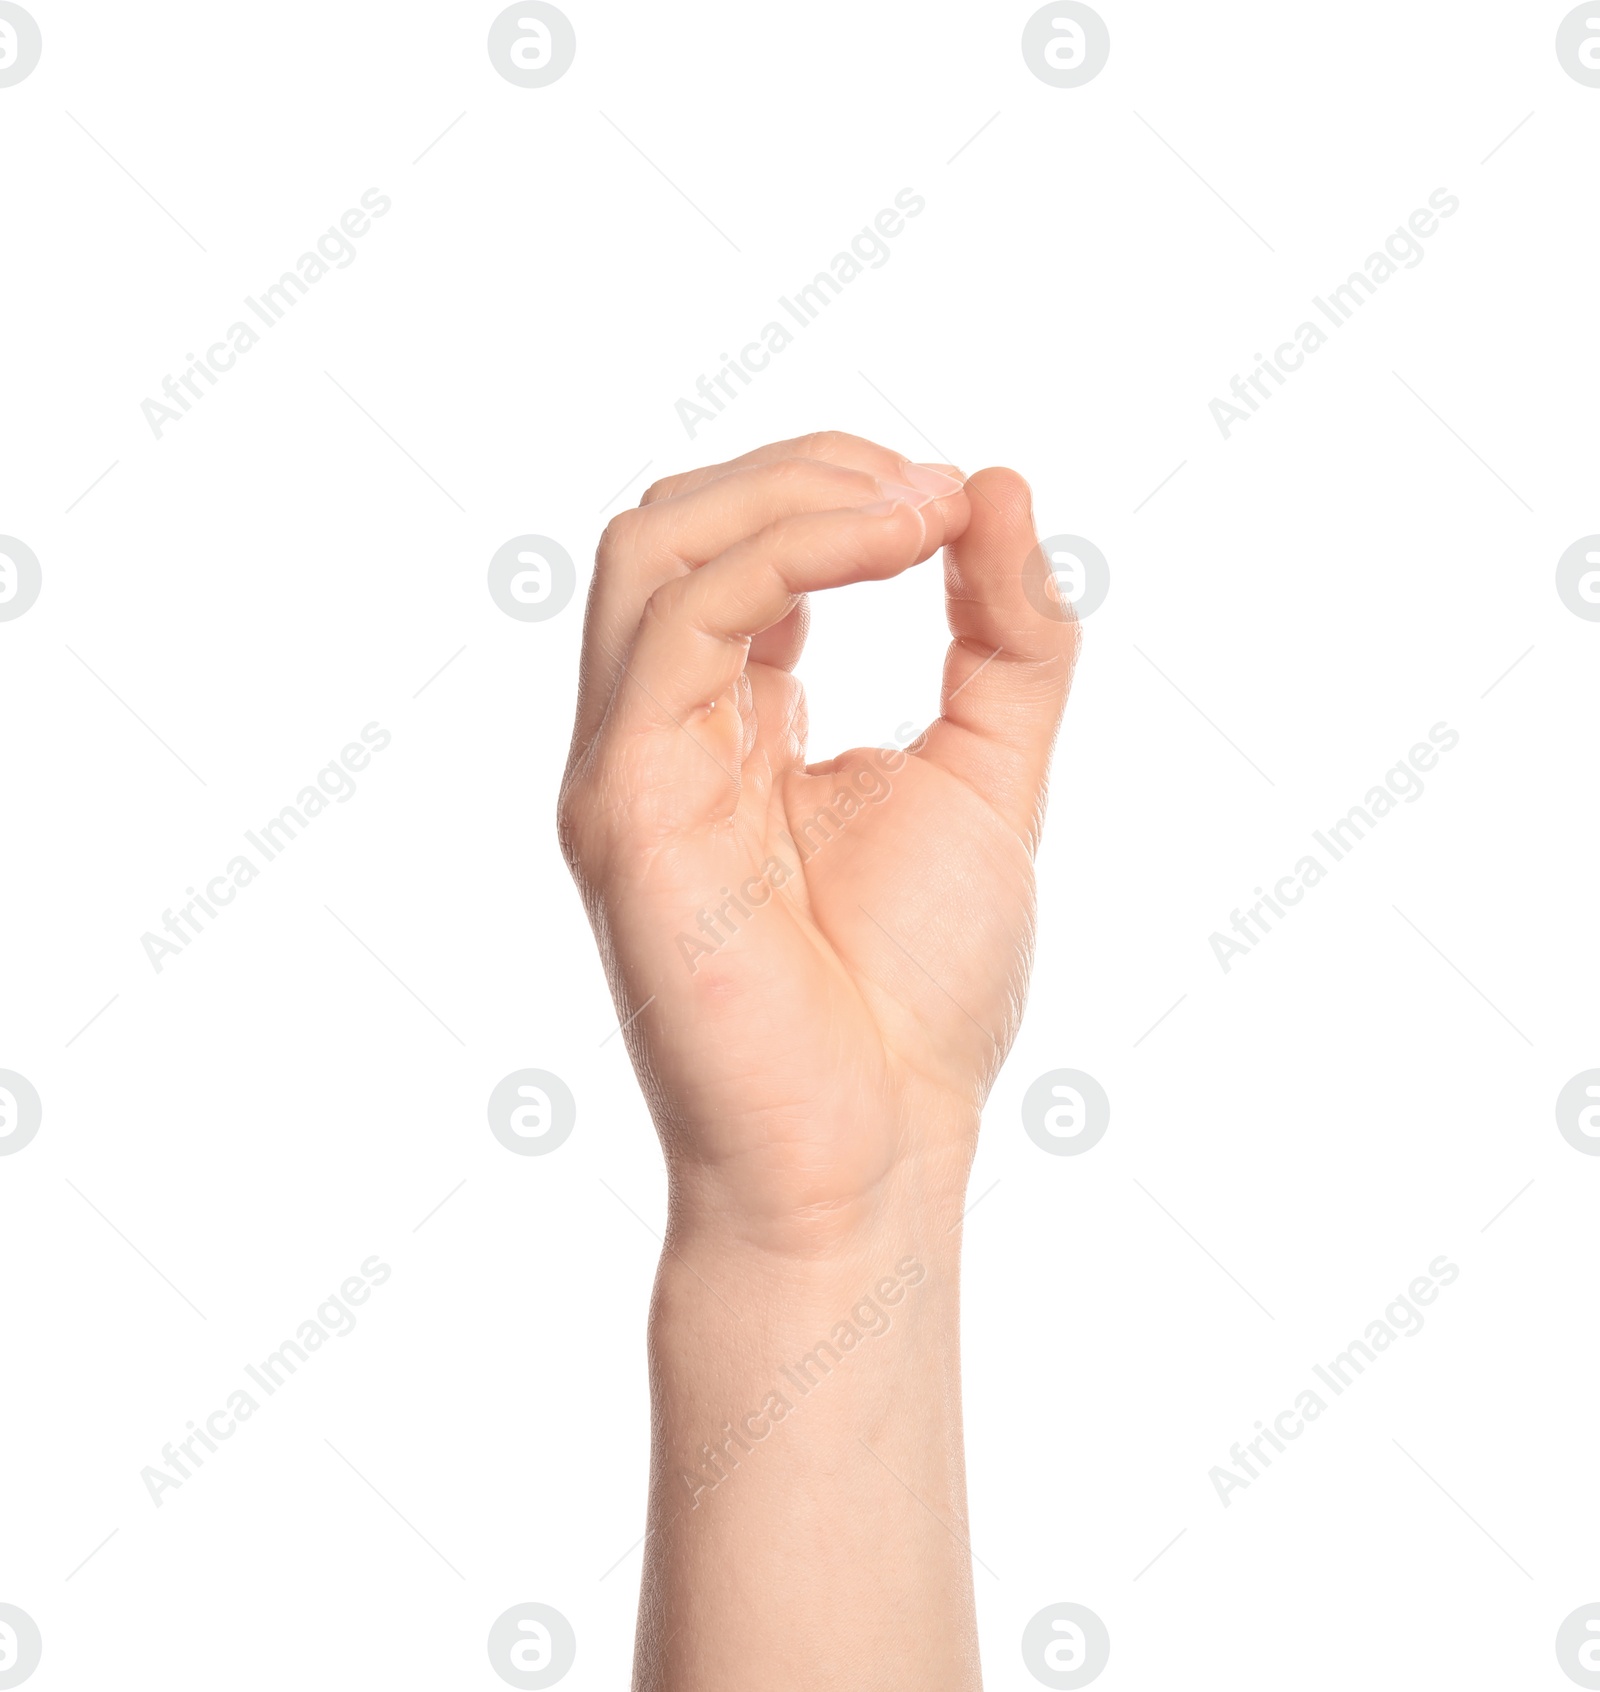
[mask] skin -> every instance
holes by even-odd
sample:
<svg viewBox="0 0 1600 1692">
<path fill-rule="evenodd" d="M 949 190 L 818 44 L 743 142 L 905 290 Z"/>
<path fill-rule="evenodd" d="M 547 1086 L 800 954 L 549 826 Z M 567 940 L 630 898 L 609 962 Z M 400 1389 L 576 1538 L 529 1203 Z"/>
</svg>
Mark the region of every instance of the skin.
<svg viewBox="0 0 1600 1692">
<path fill-rule="evenodd" d="M 1037 545 L 1027 485 L 1011 471 L 918 467 L 876 443 L 828 432 L 662 481 L 605 530 L 589 599 L 575 734 L 558 812 L 561 841 L 589 914 L 669 1170 L 669 1225 L 651 1313 L 652 1475 L 634 1684 L 638 1692 L 749 1692 L 750 1687 L 961 1692 L 980 1686 L 961 1433 L 958 1322 L 960 1220 L 983 1102 L 1016 1032 L 1032 962 L 1034 868 L 1049 762 L 1080 639 L 1071 611 L 1042 613 L 1023 590 L 1023 567 Z M 940 717 L 903 753 L 864 747 L 808 765 L 804 693 L 793 673 L 806 636 L 806 593 L 917 569 L 942 550 L 949 630 Z"/>
</svg>

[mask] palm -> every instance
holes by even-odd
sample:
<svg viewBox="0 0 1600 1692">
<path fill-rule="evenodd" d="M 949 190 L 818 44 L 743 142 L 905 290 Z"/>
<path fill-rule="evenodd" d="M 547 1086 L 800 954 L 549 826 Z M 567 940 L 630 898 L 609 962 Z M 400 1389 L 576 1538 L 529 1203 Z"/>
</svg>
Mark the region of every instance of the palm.
<svg viewBox="0 0 1600 1692">
<path fill-rule="evenodd" d="M 929 757 L 858 748 L 820 766 L 776 753 L 771 723 L 792 720 L 794 678 L 752 665 L 754 746 L 726 824 L 656 862 L 638 890 L 641 920 L 628 928 L 657 938 L 672 936 L 672 956 L 650 1012 L 629 1027 L 642 1071 L 660 1079 L 709 1156 L 803 1204 L 842 1203 L 871 1186 L 894 1157 L 910 1120 L 951 1122 L 968 1132 L 1013 1034 L 1031 952 L 1033 875 L 1028 847 L 986 800 Z"/>
</svg>

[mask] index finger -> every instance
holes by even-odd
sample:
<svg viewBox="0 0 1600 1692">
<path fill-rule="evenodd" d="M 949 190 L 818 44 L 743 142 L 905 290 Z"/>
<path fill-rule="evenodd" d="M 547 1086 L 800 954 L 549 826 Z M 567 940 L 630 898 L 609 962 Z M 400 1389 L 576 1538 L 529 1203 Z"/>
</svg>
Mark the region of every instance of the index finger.
<svg viewBox="0 0 1600 1692">
<path fill-rule="evenodd" d="M 735 471 L 792 458 L 809 459 L 892 478 L 897 469 L 910 461 L 907 456 L 867 439 L 842 431 L 824 430 L 789 440 L 767 444 L 728 461 L 661 478 L 646 490 L 639 503 L 644 506 L 692 490 Z M 959 474 L 953 466 L 937 465 L 941 468 Z"/>
</svg>

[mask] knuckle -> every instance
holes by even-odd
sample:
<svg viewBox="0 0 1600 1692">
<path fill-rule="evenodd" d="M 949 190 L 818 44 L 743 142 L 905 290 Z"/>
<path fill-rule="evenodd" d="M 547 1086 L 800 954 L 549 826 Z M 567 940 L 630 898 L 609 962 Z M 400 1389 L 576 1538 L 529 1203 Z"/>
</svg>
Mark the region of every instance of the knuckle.
<svg viewBox="0 0 1600 1692">
<path fill-rule="evenodd" d="M 563 788 L 558 800 L 556 815 L 556 828 L 558 844 L 569 869 L 576 871 L 588 858 L 588 809 L 576 783 L 569 781 Z"/>
<path fill-rule="evenodd" d="M 608 522 L 600 538 L 597 556 L 602 563 L 629 552 L 637 542 L 642 524 L 642 512 L 638 509 L 629 509 L 619 513 Z"/>
<path fill-rule="evenodd" d="M 642 619 L 643 624 L 665 626 L 681 621 L 691 577 L 682 574 L 662 584 L 651 592 L 644 605 Z"/>
<path fill-rule="evenodd" d="M 657 479 L 647 486 L 640 500 L 641 507 L 650 505 L 658 501 L 672 496 L 683 476 L 675 474 Z"/>
<path fill-rule="evenodd" d="M 802 438 L 801 445 L 804 456 L 826 459 L 834 459 L 846 452 L 853 446 L 860 444 L 858 438 L 844 431 L 830 429 L 813 432 Z"/>
<path fill-rule="evenodd" d="M 813 459 L 803 456 L 792 456 L 775 461 L 766 468 L 766 475 L 775 483 L 783 487 L 809 484 L 821 467 Z"/>
</svg>

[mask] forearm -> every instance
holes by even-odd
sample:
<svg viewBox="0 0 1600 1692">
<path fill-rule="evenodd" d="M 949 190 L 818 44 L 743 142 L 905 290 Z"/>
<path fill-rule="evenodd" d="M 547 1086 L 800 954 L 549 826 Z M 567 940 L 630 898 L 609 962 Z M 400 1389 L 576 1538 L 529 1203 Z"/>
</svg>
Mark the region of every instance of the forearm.
<svg viewBox="0 0 1600 1692">
<path fill-rule="evenodd" d="M 711 1224 L 675 1223 L 658 1275 L 650 1335 L 653 1430 L 652 1480 L 636 1671 L 638 1692 L 748 1692 L 753 1686 L 859 1692 L 969 1692 L 980 1685 L 966 1516 L 958 1347 L 960 1194 L 888 1203 L 815 1253 L 776 1252 Z"/>
</svg>

